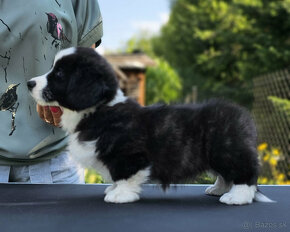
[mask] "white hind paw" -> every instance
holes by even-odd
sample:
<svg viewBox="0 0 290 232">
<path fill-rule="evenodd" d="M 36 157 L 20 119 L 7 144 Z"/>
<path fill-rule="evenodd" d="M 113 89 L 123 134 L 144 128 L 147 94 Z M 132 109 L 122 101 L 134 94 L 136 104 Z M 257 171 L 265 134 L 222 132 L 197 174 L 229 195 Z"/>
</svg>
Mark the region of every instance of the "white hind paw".
<svg viewBox="0 0 290 232">
<path fill-rule="evenodd" d="M 214 185 L 209 187 L 205 190 L 205 193 L 209 195 L 220 196 L 227 192 L 228 192 L 232 185 L 232 183 L 228 183 L 224 181 L 224 179 L 220 176 L 218 176 Z"/>
<path fill-rule="evenodd" d="M 218 200 L 221 202 L 230 205 L 241 205 L 248 204 L 252 203 L 256 190 L 256 186 L 240 185 L 233 185 L 233 186 L 229 192 L 222 195 L 220 199 Z"/>
<path fill-rule="evenodd" d="M 207 188 L 206 187 L 205 193 L 209 195 L 220 196 L 224 194 L 226 192 L 224 188 L 222 188 L 218 187 L 214 185 L 212 186 L 211 186 Z"/>
<path fill-rule="evenodd" d="M 220 202 L 230 205 L 241 205 L 253 203 L 252 202 L 253 199 L 251 198 L 239 196 L 234 195 L 230 193 L 225 193 L 219 200 Z"/>
</svg>

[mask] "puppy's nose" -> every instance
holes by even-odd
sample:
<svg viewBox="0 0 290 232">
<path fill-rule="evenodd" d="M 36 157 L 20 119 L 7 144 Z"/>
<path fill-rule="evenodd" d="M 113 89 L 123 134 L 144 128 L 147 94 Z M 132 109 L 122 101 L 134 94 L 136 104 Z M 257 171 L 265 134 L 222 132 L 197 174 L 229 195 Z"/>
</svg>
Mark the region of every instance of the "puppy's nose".
<svg viewBox="0 0 290 232">
<path fill-rule="evenodd" d="M 36 82 L 34 81 L 28 81 L 27 84 L 27 86 L 30 92 L 36 85 Z"/>
</svg>

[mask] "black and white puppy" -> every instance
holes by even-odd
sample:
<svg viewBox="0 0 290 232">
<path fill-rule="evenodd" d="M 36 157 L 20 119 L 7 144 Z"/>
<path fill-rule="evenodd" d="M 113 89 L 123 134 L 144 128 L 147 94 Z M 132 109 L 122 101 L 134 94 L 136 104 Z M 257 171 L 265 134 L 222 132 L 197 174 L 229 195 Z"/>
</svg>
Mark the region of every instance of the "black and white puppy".
<svg viewBox="0 0 290 232">
<path fill-rule="evenodd" d="M 110 65 L 92 49 L 86 48 L 69 48 L 58 53 L 51 71 L 46 74 L 31 79 L 27 84 L 32 96 L 40 105 L 60 106 L 63 110 L 61 121 L 62 128 L 69 133 L 69 143 L 68 147 L 71 155 L 76 161 L 85 167 L 96 169 L 107 181 L 113 181 L 113 185 L 107 188 L 105 192 L 105 201 L 117 203 L 133 202 L 139 199 L 142 184 L 149 179 L 158 181 L 165 189 L 169 184 L 195 178 L 200 173 L 208 170 L 214 172 L 218 176 L 214 185 L 206 189 L 207 194 L 220 196 L 220 202 L 239 205 L 251 203 L 255 199 L 261 201 L 271 201 L 258 192 L 256 187 L 259 167 L 256 146 L 256 130 L 252 119 L 246 110 L 234 104 L 218 100 L 212 100 L 202 104 L 169 106 L 165 105 L 156 105 L 143 107 L 123 95 L 118 86 L 117 79 Z"/>
</svg>

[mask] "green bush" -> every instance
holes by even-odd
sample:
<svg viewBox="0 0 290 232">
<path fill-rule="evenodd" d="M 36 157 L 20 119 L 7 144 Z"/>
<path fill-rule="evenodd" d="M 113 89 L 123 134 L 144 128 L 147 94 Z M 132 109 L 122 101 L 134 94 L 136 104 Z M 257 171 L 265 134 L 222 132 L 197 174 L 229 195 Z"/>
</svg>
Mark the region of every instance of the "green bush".
<svg viewBox="0 0 290 232">
<path fill-rule="evenodd" d="M 166 61 L 161 59 L 155 59 L 157 66 L 155 67 L 149 67 L 146 72 L 146 104 L 152 104 L 160 102 L 167 103 L 173 102 L 178 100 L 181 94 L 182 87 L 180 78 L 178 75 Z"/>
<path fill-rule="evenodd" d="M 104 181 L 102 177 L 94 170 L 90 169 L 86 169 L 85 172 L 85 183 L 89 184 L 98 183 L 104 183 Z"/>
</svg>

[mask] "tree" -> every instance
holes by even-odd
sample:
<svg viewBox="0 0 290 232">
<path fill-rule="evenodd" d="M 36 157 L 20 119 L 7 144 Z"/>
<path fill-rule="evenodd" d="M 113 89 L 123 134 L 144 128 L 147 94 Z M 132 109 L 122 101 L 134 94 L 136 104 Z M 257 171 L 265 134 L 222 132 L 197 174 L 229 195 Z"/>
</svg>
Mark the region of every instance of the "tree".
<svg viewBox="0 0 290 232">
<path fill-rule="evenodd" d="M 147 105 L 159 102 L 170 103 L 175 101 L 180 98 L 181 89 L 182 89 L 181 81 L 178 75 L 170 65 L 165 61 L 161 59 L 155 59 L 157 66 L 155 67 L 149 67 L 146 72 L 146 103 Z"/>
<path fill-rule="evenodd" d="M 182 87 L 181 79 L 177 73 L 169 64 L 166 60 L 156 57 L 153 51 L 152 46 L 152 41 L 154 38 L 153 36 L 145 32 L 141 32 L 138 36 L 135 36 L 128 40 L 126 47 L 126 52 L 131 53 L 137 50 L 145 53 L 154 59 L 156 63 L 156 67 L 149 67 L 146 72 L 146 104 L 148 105 L 156 103 L 167 103 L 175 102 L 179 100 L 181 95 Z"/>
<path fill-rule="evenodd" d="M 152 41 L 153 36 L 152 34 L 146 31 L 142 31 L 137 35 L 133 36 L 132 38 L 127 41 L 125 51 L 128 53 L 132 53 L 137 50 L 141 51 L 152 57 L 156 57 L 155 56 L 153 49 L 151 39 Z"/>
<path fill-rule="evenodd" d="M 156 55 L 164 58 L 175 68 L 183 79 L 185 94 L 191 91 L 192 85 L 197 85 L 199 90 L 199 97 L 204 98 L 216 96 L 223 96 L 247 106 L 251 106 L 252 96 L 251 89 L 253 77 L 260 74 L 282 68 L 289 65 L 290 53 L 290 0 L 174 0 L 172 4 L 172 9 L 169 21 L 162 29 L 161 35 L 153 40 L 153 50 Z"/>
</svg>

